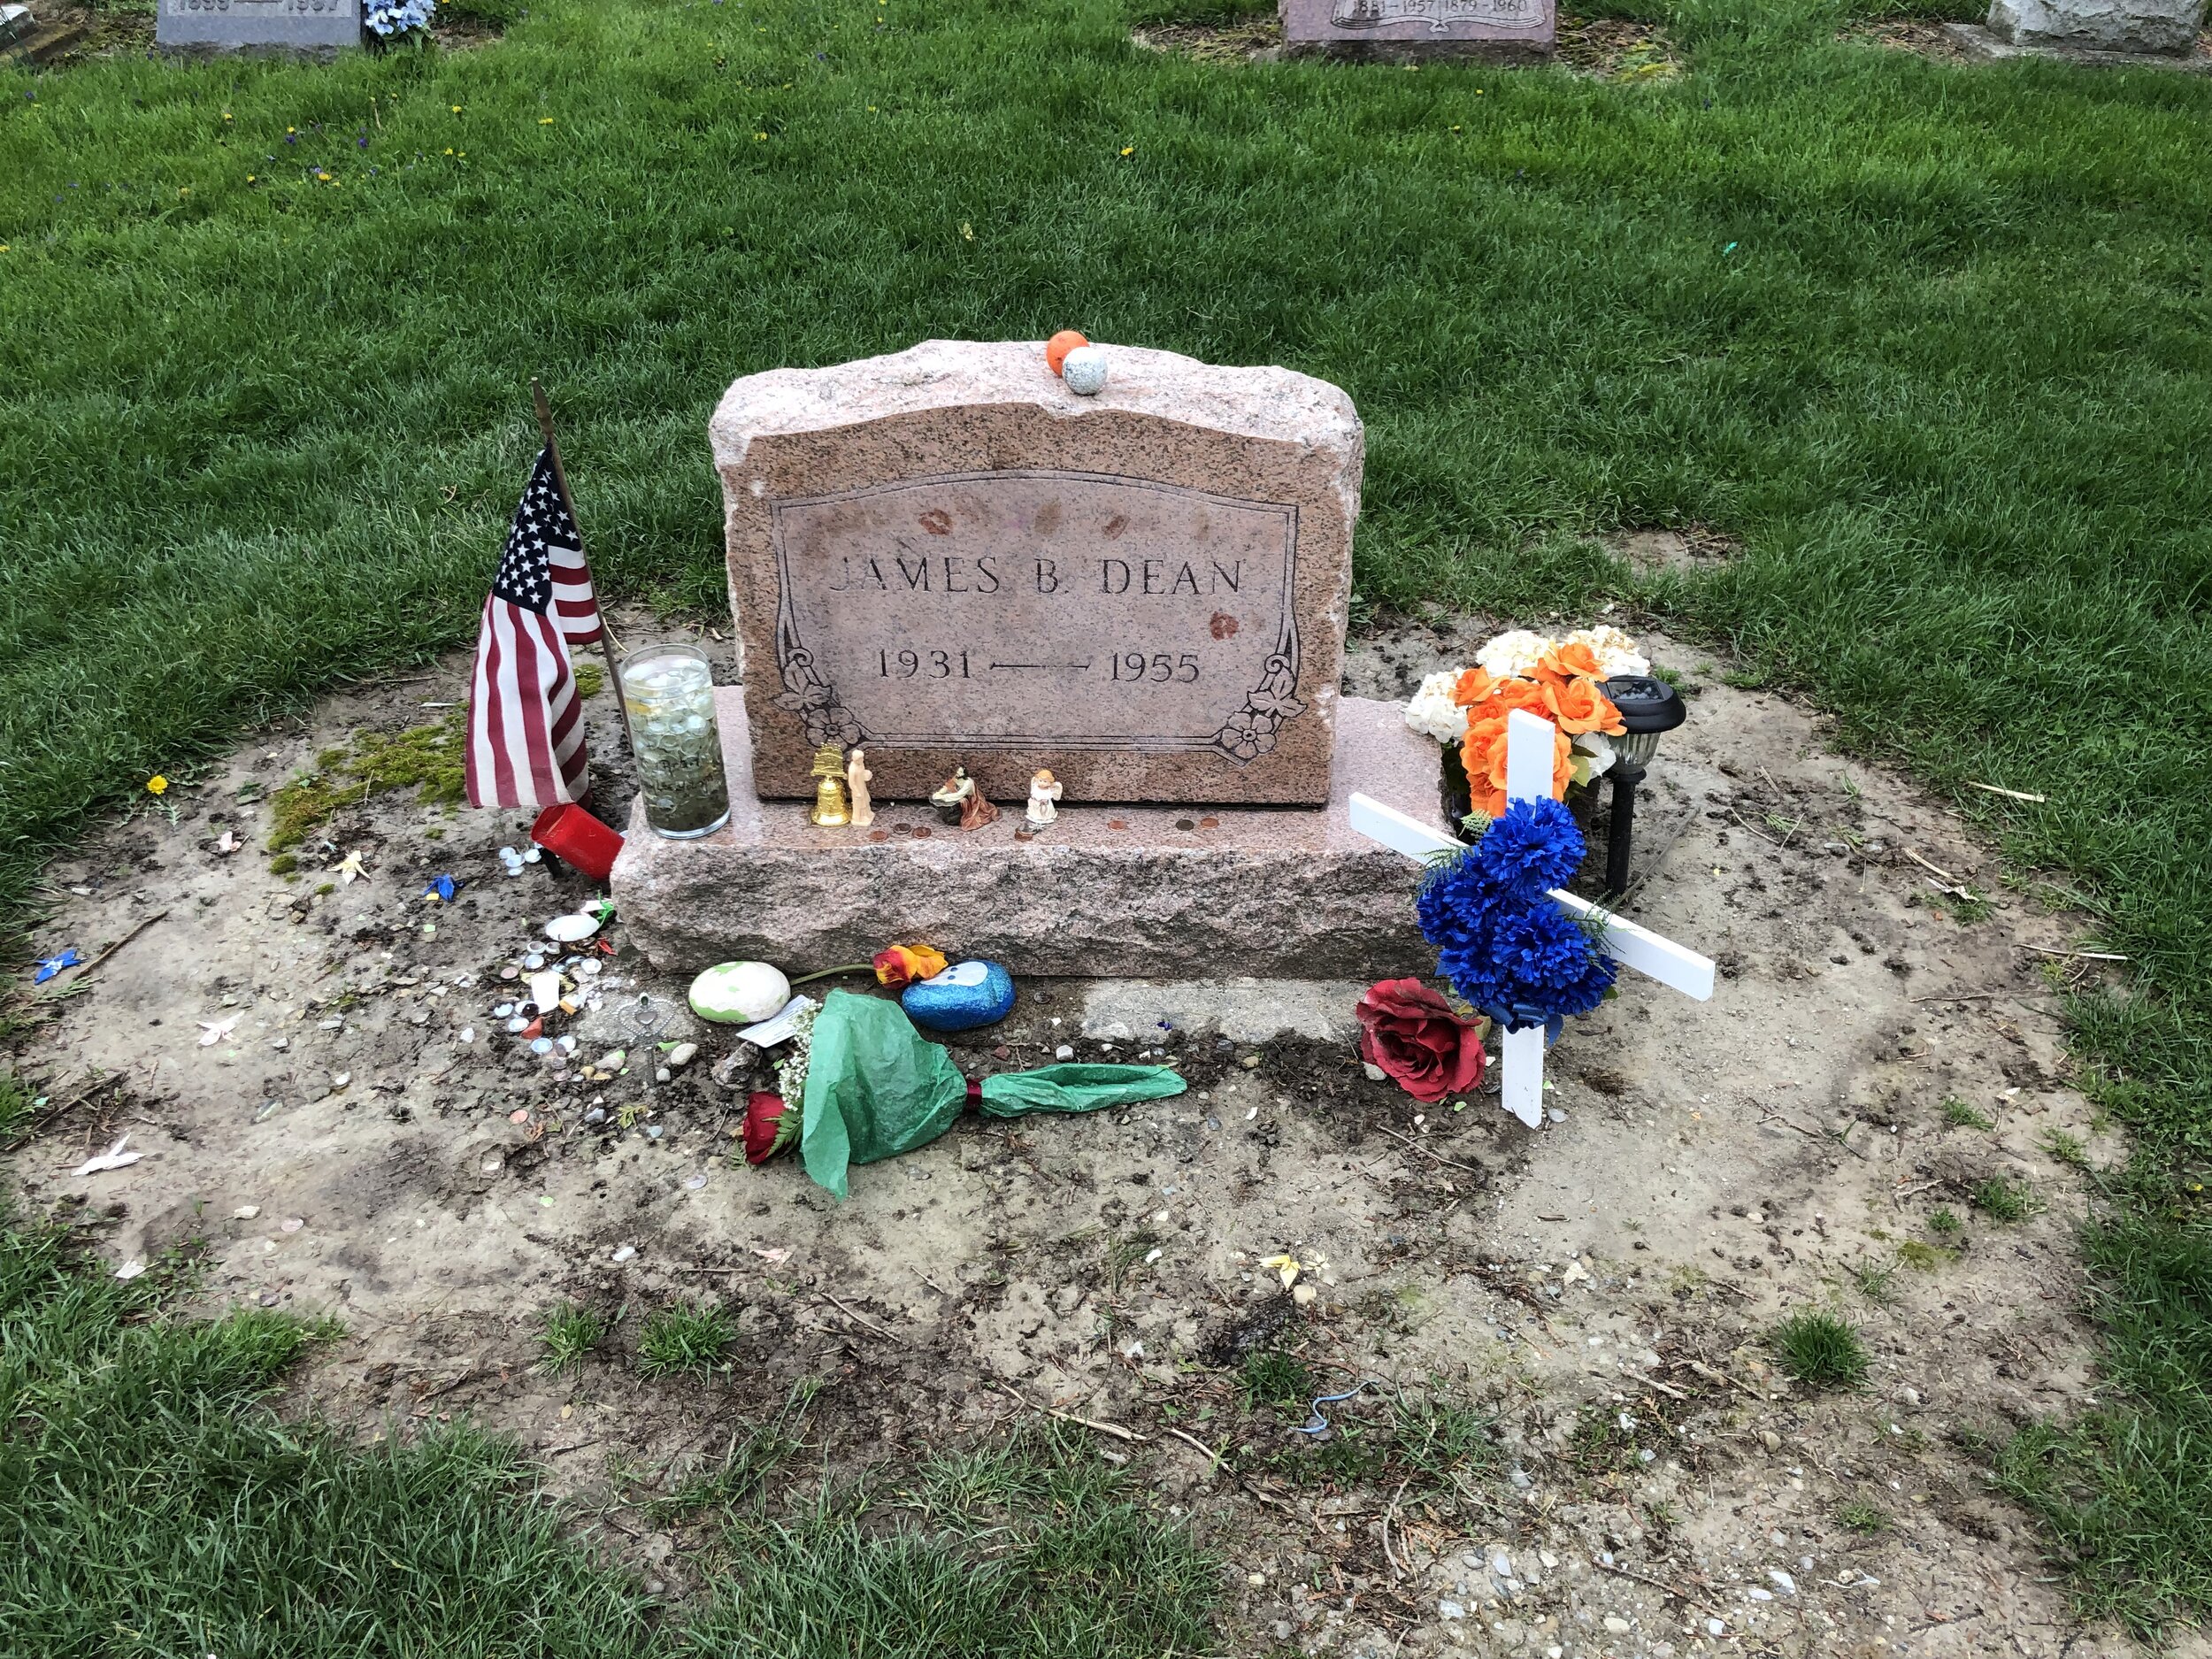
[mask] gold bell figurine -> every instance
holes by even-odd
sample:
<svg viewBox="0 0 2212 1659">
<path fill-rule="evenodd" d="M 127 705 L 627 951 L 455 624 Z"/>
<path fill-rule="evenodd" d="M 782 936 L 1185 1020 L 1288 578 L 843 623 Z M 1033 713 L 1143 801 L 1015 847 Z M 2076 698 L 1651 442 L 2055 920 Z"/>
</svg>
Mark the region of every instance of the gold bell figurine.
<svg viewBox="0 0 2212 1659">
<path fill-rule="evenodd" d="M 833 742 L 821 746 L 814 757 L 810 774 L 817 781 L 817 795 L 810 813 L 810 823 L 818 827 L 843 827 L 852 822 L 846 789 L 844 763 L 841 747 Z"/>
</svg>

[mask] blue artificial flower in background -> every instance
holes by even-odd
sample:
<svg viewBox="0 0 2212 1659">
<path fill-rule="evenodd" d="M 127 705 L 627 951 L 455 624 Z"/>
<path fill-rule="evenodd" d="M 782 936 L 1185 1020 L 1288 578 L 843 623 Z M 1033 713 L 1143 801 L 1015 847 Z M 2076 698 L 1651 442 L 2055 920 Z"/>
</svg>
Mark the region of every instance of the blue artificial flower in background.
<svg viewBox="0 0 2212 1659">
<path fill-rule="evenodd" d="M 428 29 L 436 11 L 435 0 L 372 0 L 365 9 L 364 21 L 368 28 L 381 38 L 390 38 L 414 29 Z"/>
<path fill-rule="evenodd" d="M 1595 940 L 1547 895 L 1570 878 L 1584 856 L 1584 840 L 1568 809 L 1555 800 L 1513 803 L 1470 849 L 1430 873 L 1416 904 L 1424 936 L 1439 949 L 1438 972 L 1463 1000 L 1511 1031 L 1540 1025 L 1555 1030 L 1563 1017 L 1587 1013 L 1599 1005 L 1614 982 L 1617 965 L 1597 949 Z"/>
</svg>

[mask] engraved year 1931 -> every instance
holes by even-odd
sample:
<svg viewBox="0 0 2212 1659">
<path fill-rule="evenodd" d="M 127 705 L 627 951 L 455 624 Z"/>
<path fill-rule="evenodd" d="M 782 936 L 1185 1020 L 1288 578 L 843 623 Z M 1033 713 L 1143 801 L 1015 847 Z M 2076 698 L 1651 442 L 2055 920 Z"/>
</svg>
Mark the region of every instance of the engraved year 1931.
<svg viewBox="0 0 2212 1659">
<path fill-rule="evenodd" d="M 972 679 L 971 654 L 968 650 L 922 649 L 905 649 L 896 651 L 879 650 L 879 678 L 914 679 L 918 676 L 936 680 Z"/>
</svg>

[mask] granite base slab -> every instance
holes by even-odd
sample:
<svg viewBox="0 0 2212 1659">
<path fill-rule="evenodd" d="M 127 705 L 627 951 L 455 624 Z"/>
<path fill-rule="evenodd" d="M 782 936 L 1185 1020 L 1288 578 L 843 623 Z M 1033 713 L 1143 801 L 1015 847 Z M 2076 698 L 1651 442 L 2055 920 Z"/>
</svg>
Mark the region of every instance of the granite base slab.
<svg viewBox="0 0 2212 1659">
<path fill-rule="evenodd" d="M 2108 50 L 2055 44 L 2016 43 L 2006 40 L 1985 26 L 1963 23 L 1943 24 L 1944 35 L 1971 57 L 1992 61 L 2027 58 L 2039 58 L 2090 67 L 2154 69 L 2195 74 L 2212 74 L 2212 54 L 2201 41 L 2193 52 L 2171 54 Z"/>
<path fill-rule="evenodd" d="M 742 695 L 730 687 L 717 695 L 733 804 L 730 823 L 710 836 L 681 841 L 654 835 L 635 810 L 610 885 L 629 934 L 662 971 L 691 971 L 734 957 L 768 959 L 793 973 L 865 960 L 893 941 L 928 942 L 952 956 L 997 959 L 1019 974 L 1100 977 L 1326 976 L 1356 979 L 1428 972 L 1434 961 L 1414 921 L 1417 868 L 1353 832 L 1347 819 L 1348 795 L 1360 791 L 1440 824 L 1438 746 L 1405 727 L 1399 704 L 1347 698 L 1340 705 L 1330 805 L 1323 809 L 1125 806 L 1064 803 L 1057 823 L 1030 834 L 1019 803 L 1002 803 L 999 820 L 972 832 L 944 825 L 926 803 L 879 803 L 871 828 L 815 829 L 800 803 L 759 800 L 754 788 Z"/>
</svg>

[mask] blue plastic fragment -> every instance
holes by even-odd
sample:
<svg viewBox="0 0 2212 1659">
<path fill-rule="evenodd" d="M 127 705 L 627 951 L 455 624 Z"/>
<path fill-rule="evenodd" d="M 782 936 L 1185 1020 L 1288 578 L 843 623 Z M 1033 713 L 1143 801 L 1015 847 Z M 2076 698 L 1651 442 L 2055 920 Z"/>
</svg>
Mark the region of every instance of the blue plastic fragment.
<svg viewBox="0 0 2212 1659">
<path fill-rule="evenodd" d="M 34 984 L 43 984 L 63 971 L 79 964 L 81 959 L 76 948 L 68 948 L 58 955 L 39 960 L 35 972 Z"/>
<path fill-rule="evenodd" d="M 1351 1390 L 1340 1394 L 1313 1398 L 1310 1406 L 1310 1418 L 1306 1425 L 1293 1425 L 1291 1432 L 1317 1438 L 1331 1433 L 1333 1426 L 1320 1410 L 1321 1406 L 1346 1402 L 1376 1386 L 1371 1380 L 1363 1380 Z"/>
<path fill-rule="evenodd" d="M 423 889 L 423 897 L 435 896 L 442 902 L 451 903 L 458 888 L 465 884 L 449 874 L 442 874 Z"/>
</svg>

